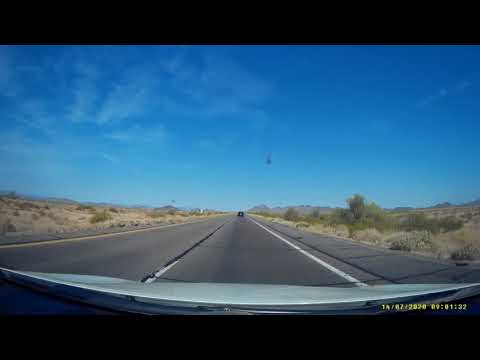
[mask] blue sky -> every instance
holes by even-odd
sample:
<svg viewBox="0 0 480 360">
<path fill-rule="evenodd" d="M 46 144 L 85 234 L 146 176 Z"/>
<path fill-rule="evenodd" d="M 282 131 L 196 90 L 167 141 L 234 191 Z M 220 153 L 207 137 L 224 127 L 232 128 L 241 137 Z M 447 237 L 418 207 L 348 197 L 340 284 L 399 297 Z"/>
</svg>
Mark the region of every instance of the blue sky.
<svg viewBox="0 0 480 360">
<path fill-rule="evenodd" d="M 174 201 L 179 206 L 215 208 L 229 210 L 245 209 L 258 204 L 277 206 L 306 204 L 344 207 L 346 197 L 360 192 L 383 207 L 406 206 L 426 206 L 445 201 L 456 203 L 480 198 L 480 147 L 478 143 L 480 132 L 480 46 L 79 46 L 0 46 L 0 189 L 38 195 L 64 197 L 82 201 L 104 201 L 128 204 L 165 205 Z M 265 164 L 269 151 L 272 155 L 272 165 Z"/>
</svg>

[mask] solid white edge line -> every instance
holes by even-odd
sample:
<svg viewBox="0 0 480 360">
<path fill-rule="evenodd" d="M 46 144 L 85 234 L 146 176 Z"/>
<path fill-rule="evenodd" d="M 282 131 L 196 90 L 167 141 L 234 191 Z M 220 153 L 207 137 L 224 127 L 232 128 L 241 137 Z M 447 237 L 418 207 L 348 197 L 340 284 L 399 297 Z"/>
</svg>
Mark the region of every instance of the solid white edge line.
<svg viewBox="0 0 480 360">
<path fill-rule="evenodd" d="M 301 253 L 331 271 L 350 282 L 354 283 L 356 286 L 363 287 L 370 286 L 366 284 L 338 269 L 311 254 L 272 231 L 249 217 L 248 219 L 262 228 L 274 236 L 281 240 Z"/>
<path fill-rule="evenodd" d="M 150 283 L 156 280 L 160 277 L 172 267 L 178 263 L 180 261 L 178 260 L 175 261 L 169 265 L 161 269 L 154 274 L 153 277 L 147 279 L 144 283 Z"/>
</svg>

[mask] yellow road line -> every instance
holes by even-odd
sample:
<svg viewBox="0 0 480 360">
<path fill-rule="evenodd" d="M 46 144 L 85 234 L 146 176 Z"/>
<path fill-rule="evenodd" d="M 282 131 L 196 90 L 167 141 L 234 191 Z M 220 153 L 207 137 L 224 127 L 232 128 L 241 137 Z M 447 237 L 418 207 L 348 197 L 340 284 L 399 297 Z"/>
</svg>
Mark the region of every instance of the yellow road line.
<svg viewBox="0 0 480 360">
<path fill-rule="evenodd" d="M 177 226 L 183 225 L 204 222 L 212 219 L 211 218 L 192 222 L 181 223 L 177 224 L 172 224 L 159 226 L 143 229 L 137 229 L 120 232 L 105 234 L 93 235 L 89 235 L 81 237 L 54 240 L 50 240 L 34 242 L 20 244 L 16 244 L 0 245 L 0 250 L 4 249 L 13 248 L 28 247 L 35 246 L 56 244 L 60 243 L 69 242 L 107 237 L 116 236 L 133 233 L 146 231 L 150 231 L 160 229 Z"/>
</svg>

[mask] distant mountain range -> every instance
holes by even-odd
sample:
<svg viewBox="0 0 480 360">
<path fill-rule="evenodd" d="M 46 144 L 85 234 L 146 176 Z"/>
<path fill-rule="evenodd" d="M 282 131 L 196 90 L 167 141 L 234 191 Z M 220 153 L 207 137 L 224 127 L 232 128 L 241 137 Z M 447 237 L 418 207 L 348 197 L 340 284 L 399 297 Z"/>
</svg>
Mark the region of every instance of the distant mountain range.
<svg viewBox="0 0 480 360">
<path fill-rule="evenodd" d="M 16 198 L 24 200 L 37 201 L 43 201 L 59 203 L 66 204 L 79 204 L 95 206 L 110 207 L 138 208 L 153 208 L 152 206 L 139 204 L 133 205 L 127 205 L 119 204 L 104 202 L 86 202 L 78 201 L 66 198 L 48 197 L 33 195 L 17 193 L 13 191 L 0 191 L 0 196 L 12 196 Z"/>
<path fill-rule="evenodd" d="M 171 210 L 177 211 L 180 209 L 170 205 L 165 205 L 167 206 L 158 207 L 154 208 L 154 210 L 159 211 L 166 211 L 164 212 Z"/>
<path fill-rule="evenodd" d="M 14 196 L 19 199 L 35 201 L 44 201 L 68 204 L 80 204 L 96 206 L 106 206 L 132 208 L 153 208 L 156 210 L 167 211 L 172 209 L 176 211 L 186 211 L 201 210 L 196 208 L 181 207 L 177 207 L 170 205 L 159 207 L 155 207 L 147 205 L 137 204 L 139 205 L 126 205 L 103 202 L 83 202 L 65 198 L 50 197 L 22 194 L 11 191 L 0 191 L 0 196 Z M 246 211 L 249 212 L 264 212 L 276 214 L 284 214 L 288 208 L 294 208 L 300 215 L 307 215 L 313 213 L 314 210 L 318 210 L 320 214 L 327 214 L 333 212 L 336 208 L 322 206 L 298 205 L 279 207 L 270 207 L 266 205 L 257 205 Z M 385 208 L 386 211 L 406 211 L 418 209 L 432 209 L 454 207 L 469 207 L 480 206 L 480 199 L 460 204 L 454 204 L 447 202 L 440 203 L 429 207 L 420 208 L 410 207 L 405 207 Z M 214 211 L 216 210 L 204 209 L 204 211 Z"/>
<path fill-rule="evenodd" d="M 307 215 L 312 214 L 315 209 L 319 209 L 318 210 L 320 214 L 327 214 L 332 212 L 336 209 L 331 207 L 326 207 L 305 205 L 295 206 L 275 207 L 271 208 L 266 205 L 257 205 L 246 211 L 251 212 L 264 212 L 274 214 L 283 214 L 288 210 L 286 209 L 292 208 L 297 211 L 301 215 Z M 409 207 L 404 207 L 386 208 L 383 210 L 390 211 L 406 211 L 420 209 L 435 209 L 453 207 L 469 207 L 480 206 L 480 199 L 474 201 L 468 202 L 461 204 L 453 204 L 446 202 L 441 203 L 428 207 L 421 208 Z"/>
<path fill-rule="evenodd" d="M 333 212 L 335 208 L 305 205 L 293 206 L 279 207 L 275 207 L 271 208 L 265 205 L 258 205 L 246 211 L 250 212 L 264 212 L 276 214 L 283 214 L 290 208 L 294 209 L 301 215 L 306 215 L 313 214 L 314 210 L 318 210 L 320 214 L 327 214 Z"/>
</svg>

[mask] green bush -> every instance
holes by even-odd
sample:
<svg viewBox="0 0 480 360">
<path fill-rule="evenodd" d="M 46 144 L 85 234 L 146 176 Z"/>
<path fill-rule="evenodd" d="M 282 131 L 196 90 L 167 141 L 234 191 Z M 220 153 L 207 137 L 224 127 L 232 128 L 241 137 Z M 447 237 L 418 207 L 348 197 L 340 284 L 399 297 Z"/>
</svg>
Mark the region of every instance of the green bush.
<svg viewBox="0 0 480 360">
<path fill-rule="evenodd" d="M 347 203 L 349 206 L 350 212 L 352 213 L 355 220 L 359 220 L 364 216 L 365 206 L 365 197 L 361 195 L 357 194 L 355 194 L 355 195 L 348 199 L 347 198 Z"/>
<path fill-rule="evenodd" d="M 354 217 L 350 210 L 348 209 L 335 209 L 335 210 L 330 216 L 328 220 L 328 224 L 333 226 L 334 225 L 346 224 L 350 224 L 354 222 Z"/>
<path fill-rule="evenodd" d="M 172 209 L 171 209 L 167 211 L 167 214 L 170 215 L 175 215 L 176 214 L 176 210 Z"/>
<path fill-rule="evenodd" d="M 433 234 L 437 234 L 445 232 L 452 231 L 460 229 L 463 225 L 463 221 L 459 220 L 452 216 L 444 218 L 427 218 L 424 213 L 412 213 L 401 219 L 400 218 L 398 227 L 402 230 L 408 231 L 421 230 L 425 230 L 429 231 Z"/>
<path fill-rule="evenodd" d="M 110 212 L 117 213 L 119 212 L 116 208 L 112 207 L 110 207 L 109 210 Z"/>
<path fill-rule="evenodd" d="M 107 221 L 112 219 L 113 218 L 111 214 L 106 210 L 101 211 L 103 212 L 96 212 L 92 217 L 90 220 L 91 223 L 95 223 Z"/>
<path fill-rule="evenodd" d="M 352 237 L 354 233 L 359 231 L 369 229 L 374 228 L 376 227 L 372 224 L 371 224 L 364 222 L 359 222 L 352 224 L 348 224 L 347 226 L 349 234 L 349 237 Z"/>
<path fill-rule="evenodd" d="M 299 216 L 297 211 L 296 210 L 292 208 L 288 208 L 283 217 L 285 220 L 290 221 L 295 221 L 299 220 Z"/>
<path fill-rule="evenodd" d="M 373 202 L 367 202 L 364 196 L 357 194 L 346 200 L 349 207 L 336 209 L 331 214 L 324 214 L 320 215 L 317 208 L 311 215 L 301 216 L 293 208 L 289 208 L 283 216 L 276 214 L 265 212 L 257 212 L 256 214 L 269 218 L 282 218 L 286 220 L 297 222 L 304 222 L 310 225 L 320 224 L 328 226 L 336 227 L 341 225 L 345 226 L 351 236 L 356 232 L 371 228 L 383 233 L 424 231 L 436 235 L 440 233 L 455 231 L 461 228 L 465 222 L 452 216 L 440 218 L 434 217 L 430 218 L 421 212 L 399 212 L 389 213 Z M 408 245 L 398 243 L 392 246 L 399 248 L 408 247 Z"/>
<path fill-rule="evenodd" d="M 441 229 L 442 232 L 446 232 L 453 231 L 457 230 L 463 227 L 463 221 L 457 219 L 453 216 L 450 216 L 445 218 L 437 220 Z"/>
</svg>

